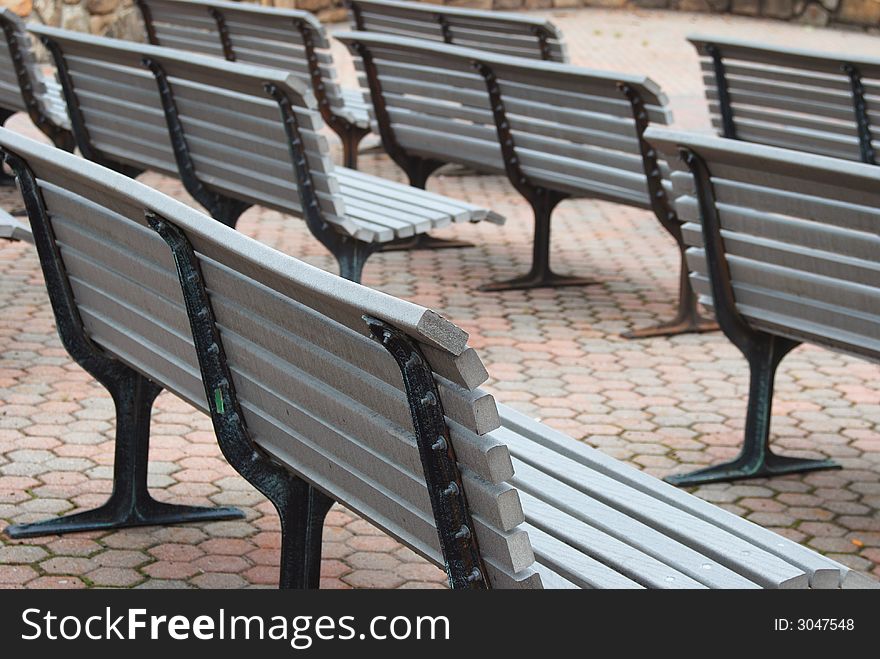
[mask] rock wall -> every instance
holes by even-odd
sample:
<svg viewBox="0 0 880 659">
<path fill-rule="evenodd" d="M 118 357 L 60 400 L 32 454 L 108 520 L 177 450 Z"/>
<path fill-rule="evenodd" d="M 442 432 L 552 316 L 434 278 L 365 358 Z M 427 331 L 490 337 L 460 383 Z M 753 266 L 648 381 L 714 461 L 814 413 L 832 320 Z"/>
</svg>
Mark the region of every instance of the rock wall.
<svg viewBox="0 0 880 659">
<path fill-rule="evenodd" d="M 509 10 L 590 7 L 664 9 L 688 11 L 729 13 L 795 21 L 816 26 L 834 25 L 880 32 L 880 0 L 432 0 L 440 4 L 487 9 Z M 120 38 L 141 40 L 143 32 L 139 14 L 132 0 L 0 0 L 0 6 L 9 7 L 18 14 L 45 24 Z M 321 21 L 333 22 L 346 20 L 346 13 L 339 0 L 261 0 L 261 4 L 282 7 L 295 7 L 315 12 Z"/>
</svg>

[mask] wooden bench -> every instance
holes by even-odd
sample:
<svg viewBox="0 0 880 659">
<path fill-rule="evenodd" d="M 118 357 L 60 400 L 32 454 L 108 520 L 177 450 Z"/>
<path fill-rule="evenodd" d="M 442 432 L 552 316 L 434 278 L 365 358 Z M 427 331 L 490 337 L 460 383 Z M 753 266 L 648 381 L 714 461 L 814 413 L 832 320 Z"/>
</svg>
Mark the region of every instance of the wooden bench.
<svg viewBox="0 0 880 659">
<path fill-rule="evenodd" d="M 0 7 L 0 29 L 3 33 L 3 38 L 0 42 L 0 125 L 4 124 L 10 117 L 19 112 L 27 113 L 34 124 L 60 148 L 72 151 L 75 146 L 59 85 L 51 78 L 42 74 L 35 60 L 30 41 L 22 20 L 8 8 Z M 8 185 L 13 181 L 5 174 L 0 171 L 0 182 Z"/>
<path fill-rule="evenodd" d="M 430 310 L 338 278 L 259 243 L 162 194 L 111 171 L 1 130 L 0 147 L 20 179 L 60 334 L 71 355 L 111 391 L 118 406 L 117 455 L 138 455 L 140 469 L 146 470 L 149 410 L 162 387 L 210 415 L 225 459 L 278 507 L 283 531 L 281 585 L 302 587 L 318 584 L 323 516 L 337 500 L 446 571 L 454 587 L 657 587 L 661 588 L 855 586 L 863 582 L 844 566 L 622 464 L 502 405 L 479 387 L 488 375 L 465 332 Z M 129 524 L 166 523 L 166 518 L 148 513 L 96 520 L 73 517 L 6 529 L 14 537 Z M 136 500 L 148 497 L 145 478 L 126 483 Z"/>
<path fill-rule="evenodd" d="M 632 338 L 717 329 L 716 325 L 699 316 L 684 264 L 684 248 L 679 221 L 667 197 L 668 182 L 663 178 L 664 165 L 640 135 L 650 123 L 666 124 L 670 117 L 665 98 L 655 83 L 642 76 L 602 72 L 549 62 L 535 62 L 441 44 L 434 44 L 388 35 L 356 32 L 335 35 L 352 49 L 373 98 L 375 119 L 386 151 L 405 172 L 414 186 L 423 188 L 430 174 L 446 163 L 457 163 L 479 171 L 506 175 L 513 186 L 531 205 L 535 220 L 532 267 L 527 275 L 481 287 L 487 291 L 594 283 L 588 279 L 555 275 L 550 266 L 550 218 L 556 205 L 567 198 L 591 197 L 651 210 L 677 243 L 681 253 L 678 311 L 673 321 L 627 333 Z"/>
<path fill-rule="evenodd" d="M 678 211 L 683 220 L 692 282 L 704 304 L 713 306 L 723 331 L 747 358 L 751 373 L 745 437 L 741 455 L 731 462 L 667 480 L 685 485 L 836 467 L 835 462 L 778 456 L 769 449 L 769 435 L 775 370 L 786 354 L 804 341 L 876 361 L 880 358 L 880 170 L 872 166 L 788 150 L 713 137 L 650 128 L 645 137 L 660 150 L 670 155 L 679 150 L 689 170 L 674 174 Z"/>
<path fill-rule="evenodd" d="M 567 63 L 568 55 L 561 31 L 549 20 L 523 13 L 511 13 L 391 0 L 343 0 L 349 11 L 352 30 L 377 32 L 418 39 L 448 43 L 509 56 Z"/>
<path fill-rule="evenodd" d="M 245 209 L 256 204 L 304 218 L 311 233 L 336 256 L 343 276 L 358 281 L 367 258 L 382 245 L 399 242 L 453 222 L 503 221 L 503 217 L 479 207 L 333 164 L 311 90 L 296 77 L 277 69 L 234 63 L 177 50 L 90 36 L 42 26 L 33 27 L 54 56 L 70 110 L 76 141 L 83 156 L 132 176 L 146 169 L 181 178 L 188 192 L 216 219 L 232 227 Z"/>
<path fill-rule="evenodd" d="M 803 151 L 876 165 L 880 138 L 873 127 L 880 124 L 880 104 L 875 100 L 880 94 L 880 57 L 853 56 L 800 48 L 781 47 L 725 38 L 690 36 L 689 40 L 698 51 L 713 125 L 718 132 L 725 137 Z"/>
<path fill-rule="evenodd" d="M 3 209 L 0 209 L 0 239 L 20 241 L 33 242 L 32 234 L 29 227 Z"/>
<path fill-rule="evenodd" d="M 267 7 L 246 3 L 205 0 L 135 0 L 145 25 L 148 43 L 223 57 L 227 60 L 279 68 L 296 76 L 311 87 L 324 121 L 341 138 L 344 154 L 344 165 L 356 168 L 359 142 L 370 132 L 368 105 L 360 88 L 343 87 L 339 84 L 326 31 L 312 13 L 300 10 Z"/>
</svg>

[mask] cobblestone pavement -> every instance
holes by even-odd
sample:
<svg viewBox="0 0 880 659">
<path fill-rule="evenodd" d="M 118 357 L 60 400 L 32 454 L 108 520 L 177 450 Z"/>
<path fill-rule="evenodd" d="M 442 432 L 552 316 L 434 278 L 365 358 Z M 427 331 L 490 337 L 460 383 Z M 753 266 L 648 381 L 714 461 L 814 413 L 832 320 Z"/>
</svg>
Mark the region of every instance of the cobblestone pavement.
<svg viewBox="0 0 880 659">
<path fill-rule="evenodd" d="M 555 215 L 553 260 L 559 272 L 590 275 L 600 284 L 584 288 L 475 294 L 478 283 L 526 271 L 530 253 L 531 222 L 527 207 L 500 177 L 446 175 L 434 178 L 430 189 L 491 206 L 509 218 L 507 226 L 459 226 L 440 233 L 474 241 L 473 250 L 377 254 L 366 267 L 365 283 L 439 310 L 469 331 L 492 376 L 488 386 L 501 399 L 586 443 L 659 476 L 732 458 L 741 440 L 747 387 L 746 363 L 720 333 L 632 342 L 618 338 L 621 331 L 670 317 L 675 299 L 677 256 L 672 242 L 647 212 L 591 201 L 566 201 Z M 0 587 L 84 588 L 89 586 L 155 588 L 272 586 L 277 580 L 278 520 L 270 505 L 224 463 L 207 420 L 170 395 L 162 394 L 154 410 L 150 483 L 159 499 L 175 502 L 240 506 L 248 515 L 244 521 L 95 533 L 12 542 L 0 535 Z M 25 244 L 1 244 L 0 255 L 0 528 L 101 504 L 111 489 L 113 408 L 106 392 L 69 359 L 59 343 L 34 251 Z M 784 361 L 779 375 L 772 430 L 775 445 L 788 454 L 838 459 L 843 470 L 697 488 L 697 495 L 880 578 L 880 367 L 813 347 L 801 347 Z M 740 18 L 669 13 L 580 10 L 549 13 L 565 32 L 577 64 L 646 73 L 654 77 L 670 95 L 679 125 L 704 130 L 707 125 L 696 58 L 682 36 L 692 31 L 741 35 L 760 40 L 864 51 L 877 45 L 877 37 Z M 334 508 L 326 523 L 322 585 L 329 588 L 444 587 L 444 574 L 349 512 Z M 333 262 L 299 222 L 264 209 L 251 209 L 239 226 L 244 233 L 330 270 Z M 363 157 L 364 170 L 401 180 L 398 169 L 383 154 Z M 186 200 L 178 182 L 147 174 L 142 180 Z M 15 194 L 1 191 L 0 206 L 20 207 Z M 19 116 L 10 125 L 32 134 L 33 128 Z"/>
</svg>

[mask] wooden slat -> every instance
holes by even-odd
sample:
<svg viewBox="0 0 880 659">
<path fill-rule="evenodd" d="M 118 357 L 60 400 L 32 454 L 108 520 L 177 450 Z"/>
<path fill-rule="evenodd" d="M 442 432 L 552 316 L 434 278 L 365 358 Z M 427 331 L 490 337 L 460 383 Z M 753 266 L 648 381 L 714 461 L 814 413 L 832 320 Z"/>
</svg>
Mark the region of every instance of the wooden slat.
<svg viewBox="0 0 880 659">
<path fill-rule="evenodd" d="M 649 588 L 704 588 L 701 584 L 686 575 L 589 525 L 580 522 L 575 518 L 527 494 L 520 493 L 528 523 L 562 542 L 576 548 L 578 552 L 586 555 L 610 567 L 629 579 Z"/>
<path fill-rule="evenodd" d="M 584 523 L 596 528 L 672 567 L 700 583 L 712 588 L 754 588 L 755 584 L 717 561 L 638 520 L 626 512 L 619 511 L 566 484 L 560 482 L 552 476 L 515 457 L 514 462 L 515 476 L 512 482 L 518 488 L 532 497 L 561 510 Z M 516 455 L 517 448 L 512 444 L 511 448 Z"/>
<path fill-rule="evenodd" d="M 529 535 L 538 564 L 552 574 L 549 585 L 544 571 L 537 567 L 545 582 L 545 588 L 567 587 L 580 588 L 640 589 L 641 585 L 595 559 L 536 527 L 527 523 L 523 527 Z M 567 584 L 558 584 L 553 576 L 562 578 Z"/>
<path fill-rule="evenodd" d="M 515 469 L 519 458 L 582 493 L 597 500 L 703 555 L 707 560 L 699 566 L 691 564 L 692 574 L 698 574 L 702 567 L 708 574 L 702 580 L 736 578 L 729 573 L 724 574 L 716 563 L 764 587 L 802 587 L 808 583 L 802 571 L 690 514 L 638 492 L 634 492 L 630 487 L 534 443 L 530 442 L 502 429 L 498 432 L 507 440 L 515 459 Z M 645 548 L 651 547 L 679 570 L 684 571 L 684 558 L 668 554 L 668 549 L 660 549 L 645 535 Z M 560 506 L 559 498 L 566 491 L 562 489 L 546 496 L 555 496 L 554 506 Z M 527 519 L 530 519 L 529 499 L 523 498 Z"/>
<path fill-rule="evenodd" d="M 501 405 L 499 409 L 504 427 L 544 446 L 549 449 L 650 497 L 686 512 L 734 535 L 806 571 L 810 576 L 810 585 L 815 588 L 836 588 L 849 571 L 846 567 L 784 537 L 741 518 L 612 458 L 538 422 L 507 406 Z"/>
</svg>

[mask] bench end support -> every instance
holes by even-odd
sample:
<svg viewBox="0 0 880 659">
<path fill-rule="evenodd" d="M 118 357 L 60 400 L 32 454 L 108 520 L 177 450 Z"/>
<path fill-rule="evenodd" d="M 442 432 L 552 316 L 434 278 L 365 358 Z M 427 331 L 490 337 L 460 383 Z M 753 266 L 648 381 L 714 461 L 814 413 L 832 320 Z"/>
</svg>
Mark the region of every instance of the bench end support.
<svg viewBox="0 0 880 659">
<path fill-rule="evenodd" d="M 94 530 L 104 530 L 123 527 L 240 518 L 244 514 L 236 508 L 201 508 L 168 504 L 153 500 L 148 491 L 147 480 L 151 408 L 162 388 L 122 363 L 104 353 L 86 334 L 43 198 L 34 174 L 23 159 L 13 153 L 4 152 L 5 161 L 16 173 L 29 218 L 55 317 L 58 332 L 64 346 L 73 359 L 109 391 L 116 405 L 116 434 L 113 491 L 107 503 L 97 509 L 32 524 L 14 525 L 5 529 L 8 536 L 16 538 Z"/>
<path fill-rule="evenodd" d="M 385 348 L 397 363 L 400 370 L 412 418 L 415 437 L 438 535 L 440 548 L 451 588 L 468 589 L 486 589 L 490 587 L 487 572 L 482 559 L 460 472 L 446 422 L 438 389 L 430 366 L 413 340 L 395 328 L 376 318 L 364 316 L 372 337 Z"/>
<path fill-rule="evenodd" d="M 746 357 L 750 370 L 750 387 L 743 445 L 740 455 L 730 462 L 665 479 L 672 484 L 686 486 L 823 469 L 840 468 L 834 461 L 825 459 L 809 459 L 781 456 L 772 452 L 769 445 L 772 401 L 776 371 L 783 358 L 801 342 L 752 328 L 737 307 L 731 275 L 727 260 L 715 195 L 708 166 L 699 155 L 688 149 L 681 149 L 681 157 L 693 174 L 699 206 L 705 252 L 711 283 L 714 309 L 720 326 L 727 337 Z"/>
<path fill-rule="evenodd" d="M 210 414 L 221 451 L 231 466 L 273 503 L 280 516 L 282 536 L 279 588 L 318 588 L 320 576 L 323 522 L 334 500 L 280 464 L 254 442 L 247 428 L 223 345 L 197 256 L 186 234 L 167 220 L 149 211 L 146 215 L 149 224 L 169 246 L 173 255 L 189 321 Z"/>
</svg>

